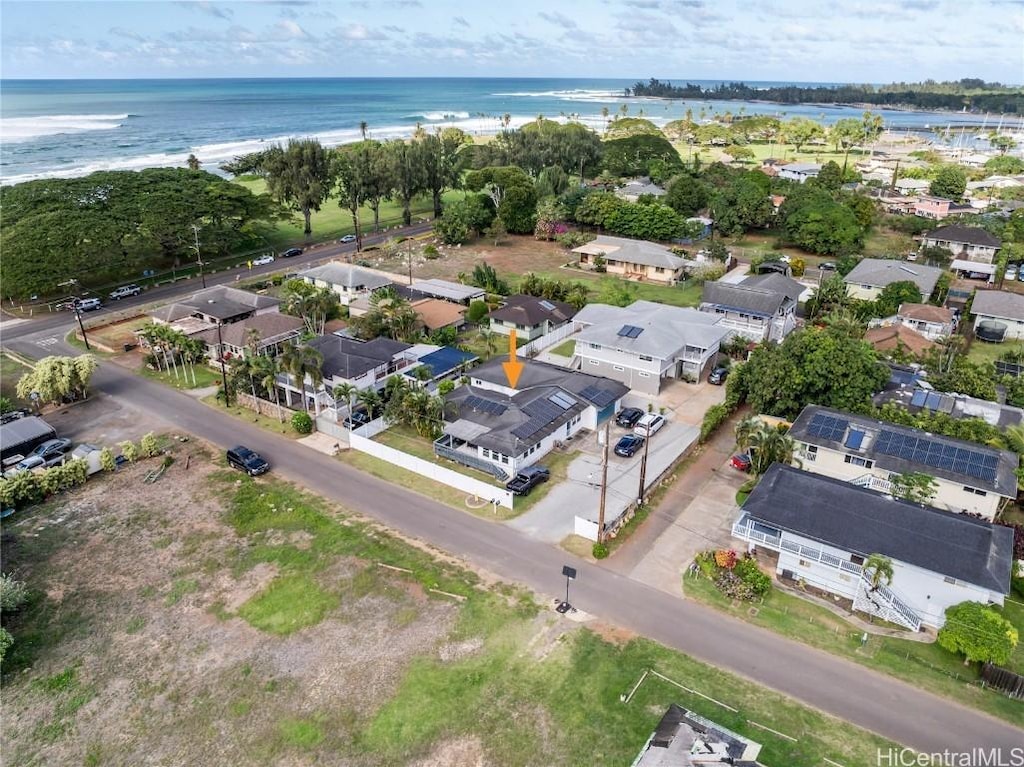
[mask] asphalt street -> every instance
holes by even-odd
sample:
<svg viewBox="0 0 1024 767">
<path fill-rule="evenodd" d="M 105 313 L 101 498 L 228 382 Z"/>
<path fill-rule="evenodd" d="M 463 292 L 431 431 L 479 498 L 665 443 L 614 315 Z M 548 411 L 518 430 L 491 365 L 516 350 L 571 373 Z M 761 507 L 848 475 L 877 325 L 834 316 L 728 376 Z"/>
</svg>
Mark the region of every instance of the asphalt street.
<svg viewBox="0 0 1024 767">
<path fill-rule="evenodd" d="M 579 574 L 572 588 L 572 601 L 582 610 L 773 689 L 844 720 L 921 751 L 962 750 L 972 747 L 1018 747 L 1024 744 L 1024 731 L 980 712 L 926 692 L 843 659 L 784 638 L 699 605 L 645 585 L 599 565 L 588 563 L 509 527 L 464 513 L 357 471 L 333 459 L 210 408 L 177 391 L 135 376 L 113 364 L 103 363 L 95 374 L 94 390 L 135 408 L 163 417 L 170 425 L 224 448 L 243 442 L 271 460 L 275 472 L 368 517 L 465 559 L 508 580 L 521 583 L 544 594 L 558 594 L 565 585 L 560 572 L 564 563 L 576 567 Z M 34 341 L 41 336 L 22 333 L 22 337 L 4 344 L 28 356 L 76 352 L 60 342 L 41 348 Z"/>
</svg>

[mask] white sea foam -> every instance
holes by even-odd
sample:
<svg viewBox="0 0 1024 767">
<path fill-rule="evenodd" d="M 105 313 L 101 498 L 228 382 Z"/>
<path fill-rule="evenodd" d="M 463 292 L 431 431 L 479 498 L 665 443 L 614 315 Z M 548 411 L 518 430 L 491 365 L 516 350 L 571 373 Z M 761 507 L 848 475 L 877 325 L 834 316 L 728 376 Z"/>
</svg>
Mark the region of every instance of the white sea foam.
<svg viewBox="0 0 1024 767">
<path fill-rule="evenodd" d="M 434 122 L 441 121 L 463 120 L 471 117 L 468 111 L 453 111 L 449 112 L 435 111 L 428 112 L 405 115 L 406 118 L 411 119 L 421 118 L 425 120 Z"/>
<path fill-rule="evenodd" d="M 624 97 L 622 91 L 581 89 L 571 89 L 569 90 L 559 90 L 532 92 L 507 92 L 490 94 L 494 96 L 524 98 L 552 98 L 565 101 L 600 102 L 606 102 Z"/>
<path fill-rule="evenodd" d="M 89 115 L 47 115 L 30 117 L 0 118 L 0 140 L 7 142 L 21 142 L 44 136 L 99 130 L 109 130 L 121 127 L 123 121 L 129 118 L 128 114 L 111 115 L 101 114 Z"/>
</svg>

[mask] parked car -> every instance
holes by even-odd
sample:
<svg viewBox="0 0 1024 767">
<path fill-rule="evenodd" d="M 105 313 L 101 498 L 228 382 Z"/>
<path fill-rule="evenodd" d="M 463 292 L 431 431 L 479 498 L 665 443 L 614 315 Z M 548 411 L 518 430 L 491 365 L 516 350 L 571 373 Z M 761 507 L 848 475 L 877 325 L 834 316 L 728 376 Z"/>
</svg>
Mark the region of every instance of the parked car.
<svg viewBox="0 0 1024 767">
<path fill-rule="evenodd" d="M 550 477 L 550 471 L 546 467 L 535 465 L 523 469 L 506 484 L 506 489 L 510 491 L 517 496 L 527 496 L 535 486 L 547 481 Z"/>
<path fill-rule="evenodd" d="M 633 428 L 639 420 L 643 417 L 644 411 L 638 408 L 624 408 L 616 415 L 616 424 L 625 428 Z"/>
<path fill-rule="evenodd" d="M 1008 264 L 1005 271 L 1004 276 L 1005 279 L 1013 281 L 1017 280 L 1018 274 L 1018 268 L 1016 264 Z"/>
<path fill-rule="evenodd" d="M 67 438 L 55 438 L 42 443 L 31 452 L 29 457 L 34 456 L 40 457 L 45 461 L 49 461 L 62 456 L 71 449 L 71 440 Z"/>
<path fill-rule="evenodd" d="M 131 284 L 119 287 L 109 294 L 109 298 L 112 300 L 119 300 L 122 298 L 130 297 L 140 295 L 142 291 L 141 287 L 135 284 Z"/>
<path fill-rule="evenodd" d="M 290 248 L 281 253 L 281 258 L 288 258 L 297 256 L 301 255 L 303 251 L 302 248 Z"/>
<path fill-rule="evenodd" d="M 747 472 L 751 470 L 751 457 L 747 454 L 734 454 L 730 460 L 730 466 L 740 471 Z"/>
<path fill-rule="evenodd" d="M 1018 281 L 1024 282 L 1024 269 L 1022 269 L 1018 271 Z"/>
<path fill-rule="evenodd" d="M 342 244 L 348 243 L 355 242 L 357 238 L 354 234 L 346 234 L 337 241 Z"/>
<path fill-rule="evenodd" d="M 364 408 L 359 408 L 353 410 L 348 417 L 345 418 L 343 424 L 346 429 L 357 429 L 371 421 L 369 413 Z"/>
<path fill-rule="evenodd" d="M 10 479 L 24 472 L 46 468 L 46 462 L 42 457 L 32 455 L 24 458 L 14 466 L 3 473 L 3 478 Z"/>
<path fill-rule="evenodd" d="M 79 312 L 91 311 L 100 309 L 103 306 L 99 298 L 84 298 L 82 299 L 77 299 L 72 306 L 73 309 L 76 305 Z"/>
<path fill-rule="evenodd" d="M 909 252 L 905 254 L 905 259 L 912 262 L 917 261 L 919 256 L 918 252 Z"/>
<path fill-rule="evenodd" d="M 271 254 L 268 253 L 253 260 L 252 263 L 253 266 L 257 266 L 269 264 L 275 262 L 275 257 Z"/>
<path fill-rule="evenodd" d="M 837 263 L 829 261 L 823 263 L 818 266 L 819 270 L 824 271 L 835 271 L 837 268 Z"/>
<path fill-rule="evenodd" d="M 634 433 L 639 436 L 650 438 L 666 425 L 667 422 L 664 416 L 652 413 L 647 413 L 639 420 L 634 428 Z"/>
<path fill-rule="evenodd" d="M 252 476 L 256 476 L 266 473 L 270 468 L 270 463 L 257 453 L 246 447 L 242 446 L 237 446 L 228 450 L 226 454 L 227 460 L 229 466 L 243 471 Z"/>
<path fill-rule="evenodd" d="M 644 445 L 645 439 L 634 434 L 622 436 L 614 448 L 614 453 L 619 456 L 624 457 L 631 457 Z"/>
<path fill-rule="evenodd" d="M 730 371 L 730 368 L 718 366 L 714 368 L 708 376 L 708 383 L 715 385 L 723 385 Z"/>
</svg>

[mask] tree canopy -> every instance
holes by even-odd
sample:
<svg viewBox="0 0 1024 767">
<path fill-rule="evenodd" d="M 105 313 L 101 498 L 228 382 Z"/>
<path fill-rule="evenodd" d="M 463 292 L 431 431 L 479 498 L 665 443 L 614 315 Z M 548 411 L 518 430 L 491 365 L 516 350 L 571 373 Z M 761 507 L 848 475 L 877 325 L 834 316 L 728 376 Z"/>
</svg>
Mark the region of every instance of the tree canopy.
<svg viewBox="0 0 1024 767">
<path fill-rule="evenodd" d="M 682 161 L 677 151 L 663 135 L 636 134 L 627 137 L 608 140 L 603 143 L 603 154 L 602 167 L 614 176 L 620 177 L 650 175 L 653 162 L 660 162 L 678 172 L 682 170 Z"/>
<path fill-rule="evenodd" d="M 1006 664 L 1019 640 L 1019 634 L 1014 625 L 993 609 L 978 602 L 964 602 L 945 609 L 946 622 L 937 635 L 937 643 L 947 651 L 964 654 L 965 664 L 971 662 L 991 662 L 997 664 Z"/>
</svg>

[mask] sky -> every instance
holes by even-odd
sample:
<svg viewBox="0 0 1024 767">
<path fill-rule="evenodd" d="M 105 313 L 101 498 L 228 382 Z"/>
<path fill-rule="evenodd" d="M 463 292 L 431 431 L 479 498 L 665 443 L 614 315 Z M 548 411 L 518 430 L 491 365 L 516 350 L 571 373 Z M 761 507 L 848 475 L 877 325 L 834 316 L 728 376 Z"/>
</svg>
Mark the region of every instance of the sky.
<svg viewBox="0 0 1024 767">
<path fill-rule="evenodd" d="M 4 0 L 0 5 L 0 76 L 7 78 L 381 77 L 558 77 L 779 80 L 797 82 L 884 82 L 975 77 L 1017 84 L 1024 82 L 1024 0 L 566 0 L 557 4 L 547 0 L 252 0 L 245 2 L 138 0 L 127 2 L 65 2 Z"/>
</svg>

